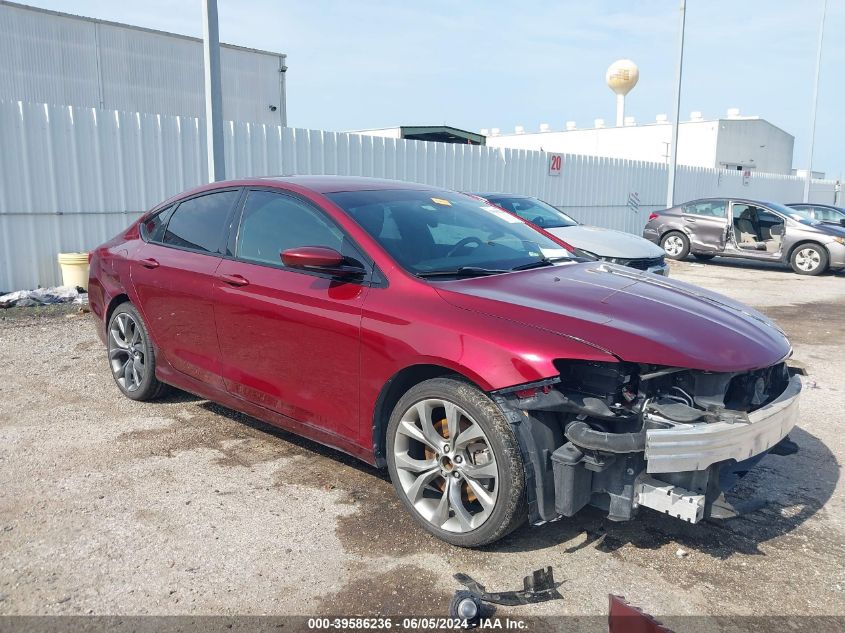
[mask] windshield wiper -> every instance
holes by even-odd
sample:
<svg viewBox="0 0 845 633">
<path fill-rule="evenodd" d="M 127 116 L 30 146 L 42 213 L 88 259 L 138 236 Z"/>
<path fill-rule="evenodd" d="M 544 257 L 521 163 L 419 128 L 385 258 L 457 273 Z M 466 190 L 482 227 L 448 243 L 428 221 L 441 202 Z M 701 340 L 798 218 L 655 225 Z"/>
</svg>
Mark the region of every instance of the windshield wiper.
<svg viewBox="0 0 845 633">
<path fill-rule="evenodd" d="M 467 277 L 493 275 L 505 273 L 511 271 L 503 269 L 491 269 L 480 267 L 468 266 L 464 266 L 453 270 L 447 270 L 425 271 L 417 273 L 416 276 L 423 278 L 452 276 L 453 277 Z"/>
<path fill-rule="evenodd" d="M 511 269 L 513 271 L 529 270 L 530 269 L 553 265 L 558 261 L 573 259 L 569 257 L 556 257 L 554 258 L 545 258 L 525 264 L 517 266 Z"/>
</svg>

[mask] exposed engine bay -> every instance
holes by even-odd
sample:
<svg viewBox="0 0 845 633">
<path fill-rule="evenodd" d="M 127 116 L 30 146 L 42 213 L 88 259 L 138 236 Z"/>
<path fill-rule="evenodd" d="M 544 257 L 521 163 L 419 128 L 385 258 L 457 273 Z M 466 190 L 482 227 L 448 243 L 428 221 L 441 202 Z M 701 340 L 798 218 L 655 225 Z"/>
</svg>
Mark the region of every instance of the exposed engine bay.
<svg viewBox="0 0 845 633">
<path fill-rule="evenodd" d="M 619 362 L 613 363 L 562 360 L 555 363 L 560 377 L 492 394 L 510 419 L 523 451 L 529 490 L 529 514 L 535 523 L 575 514 L 588 504 L 604 509 L 611 520 L 629 520 L 642 505 L 693 523 L 710 516 L 713 502 L 751 469 L 768 452 L 784 455 L 798 450 L 786 435 L 796 422 L 800 379 L 786 362 L 753 371 L 720 372 Z"/>
</svg>

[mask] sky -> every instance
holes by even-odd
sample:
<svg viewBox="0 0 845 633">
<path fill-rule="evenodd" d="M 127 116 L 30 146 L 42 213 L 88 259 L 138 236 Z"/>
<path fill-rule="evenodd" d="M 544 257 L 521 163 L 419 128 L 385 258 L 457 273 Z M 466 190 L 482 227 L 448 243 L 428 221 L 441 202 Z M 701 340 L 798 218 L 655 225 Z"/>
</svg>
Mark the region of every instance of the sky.
<svg viewBox="0 0 845 633">
<path fill-rule="evenodd" d="M 657 113 L 671 113 L 679 27 L 679 0 L 558 0 L 554 2 L 491 0 L 419 0 L 415 2 L 375 0 L 218 0 L 221 42 L 287 53 L 288 125 L 336 131 L 406 125 L 446 124 L 471 131 L 496 127 L 510 133 L 516 124 L 535 131 L 541 122 L 562 130 L 567 120 L 589 128 L 595 118 L 615 119 L 615 97 L 603 81 L 607 67 L 618 58 L 631 58 L 640 67 L 640 81 L 628 97 L 626 114 L 641 122 L 653 122 Z M 808 164 L 811 106 L 822 0 L 688 0 L 681 119 L 687 120 L 691 111 L 701 111 L 706 119 L 725 115 L 728 108 L 738 107 L 743 115 L 759 115 L 796 137 L 793 165 L 800 169 Z M 813 167 L 835 179 L 845 174 L 845 133 L 840 112 L 845 96 L 845 0 L 828 0 Z M 150 0 L 127 2 L 108 0 L 18 0 L 35 6 L 195 36 L 201 36 L 201 0 Z"/>
</svg>

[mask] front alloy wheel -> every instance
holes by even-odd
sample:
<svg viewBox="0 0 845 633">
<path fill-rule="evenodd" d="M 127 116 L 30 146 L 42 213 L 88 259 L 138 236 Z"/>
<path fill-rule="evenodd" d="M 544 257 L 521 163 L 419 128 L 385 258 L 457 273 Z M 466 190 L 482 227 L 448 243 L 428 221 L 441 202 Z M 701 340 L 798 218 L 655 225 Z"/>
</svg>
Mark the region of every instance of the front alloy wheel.
<svg viewBox="0 0 845 633">
<path fill-rule="evenodd" d="M 489 440 L 479 425 L 462 409 L 455 404 L 442 399 L 427 399 L 414 404 L 402 417 L 394 441 L 394 459 L 400 485 L 417 512 L 436 527 L 451 532 L 463 533 L 479 527 L 489 518 L 498 494 L 498 467 Z"/>
<path fill-rule="evenodd" d="M 793 253 L 791 259 L 791 264 L 794 271 L 799 274 L 806 275 L 818 275 L 822 273 L 827 269 L 828 263 L 828 258 L 827 251 L 821 246 L 813 244 L 805 244 L 799 246 Z"/>
<path fill-rule="evenodd" d="M 508 423 L 495 403 L 472 385 L 457 379 L 438 378 L 423 382 L 411 389 L 396 405 L 388 427 L 387 442 L 387 458 L 390 475 L 399 496 L 411 513 L 426 529 L 447 542 L 466 547 L 478 546 L 497 540 L 519 525 L 525 519 L 524 494 L 524 476 L 519 448 Z"/>
</svg>

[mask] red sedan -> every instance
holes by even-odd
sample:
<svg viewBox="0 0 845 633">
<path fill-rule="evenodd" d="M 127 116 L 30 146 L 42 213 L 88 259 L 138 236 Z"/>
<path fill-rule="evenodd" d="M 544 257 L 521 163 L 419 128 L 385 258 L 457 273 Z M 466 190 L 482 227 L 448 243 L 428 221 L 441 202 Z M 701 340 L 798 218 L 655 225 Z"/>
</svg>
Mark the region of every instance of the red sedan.
<svg viewBox="0 0 845 633">
<path fill-rule="evenodd" d="M 311 176 L 217 182 L 168 199 L 92 253 L 89 296 L 117 386 L 128 397 L 139 401 L 159 397 L 170 385 L 220 403 L 387 468 L 401 501 L 422 526 L 453 545 L 476 546 L 496 541 L 526 520 L 536 524 L 574 514 L 588 504 L 604 508 L 612 520 L 626 520 L 643 505 L 695 523 L 708 515 L 714 500 L 767 453 L 787 454 L 795 448 L 785 435 L 796 422 L 800 380 L 786 367 L 791 348 L 781 330 L 757 311 L 690 285 L 608 263 L 579 261 L 560 241 L 505 211 L 469 196 L 417 184 L 360 178 Z"/>
</svg>

